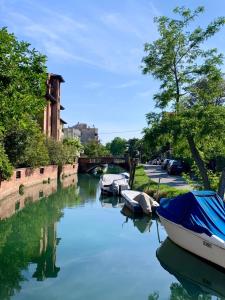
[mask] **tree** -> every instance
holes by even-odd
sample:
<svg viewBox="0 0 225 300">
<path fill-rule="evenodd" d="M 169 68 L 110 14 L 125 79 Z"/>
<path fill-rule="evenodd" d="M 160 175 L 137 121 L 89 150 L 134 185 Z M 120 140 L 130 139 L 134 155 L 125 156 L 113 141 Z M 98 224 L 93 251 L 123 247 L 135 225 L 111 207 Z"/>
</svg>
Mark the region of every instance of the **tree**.
<svg viewBox="0 0 225 300">
<path fill-rule="evenodd" d="M 82 146 L 80 141 L 79 138 L 74 138 L 72 139 L 64 139 L 63 142 L 63 147 L 64 155 L 66 163 L 74 163 L 77 157 L 79 157 L 81 152 L 83 151 L 83 146 Z"/>
<path fill-rule="evenodd" d="M 119 137 L 115 137 L 111 142 L 106 145 L 106 147 L 110 152 L 112 155 L 117 156 L 123 156 L 125 152 L 127 146 L 127 142 L 126 140 Z"/>
<path fill-rule="evenodd" d="M 22 41 L 18 41 L 14 35 L 9 33 L 5 27 L 0 30 L 0 123 L 8 130 L 17 123 L 25 126 L 27 124 L 27 120 L 32 119 L 36 119 L 39 113 L 42 112 L 45 105 L 45 99 L 44 97 L 46 89 L 47 70 L 46 65 L 46 57 L 42 55 L 34 49 L 30 49 L 30 44 Z"/>
<path fill-rule="evenodd" d="M 4 179 L 9 178 L 11 173 L 6 170 L 10 168 L 10 164 L 15 166 L 22 165 L 34 166 L 38 164 L 47 164 L 48 156 L 44 141 L 37 120 L 40 113 L 42 113 L 45 105 L 45 95 L 47 74 L 46 61 L 46 57 L 42 55 L 34 49 L 30 48 L 30 44 L 22 41 L 18 41 L 14 34 L 9 34 L 5 27 L 0 30 L 0 124 L 2 135 L 2 140 L 1 147 L 3 147 L 2 156 L 5 163 L 1 162 L 2 166 L 1 174 L 5 173 Z M 33 129 L 33 135 L 30 133 Z"/>
<path fill-rule="evenodd" d="M 154 19 L 158 25 L 160 38 L 153 43 L 145 45 L 145 50 L 148 54 L 143 59 L 143 74 L 150 74 L 161 81 L 160 92 L 154 95 L 157 106 L 163 109 L 172 104 L 176 113 L 170 116 L 174 119 L 174 124 L 185 137 L 188 144 L 194 160 L 202 177 L 205 189 L 210 189 L 210 182 L 205 163 L 200 151 L 198 147 L 199 137 L 203 138 L 202 131 L 197 129 L 196 124 L 196 117 L 201 115 L 201 112 L 206 111 L 209 107 L 208 114 L 212 113 L 211 105 L 217 107 L 217 111 L 213 111 L 216 115 L 219 114 L 218 103 L 210 100 L 221 97 L 224 89 L 222 84 L 223 80 L 222 73 L 220 69 L 222 62 L 222 55 L 217 53 L 217 49 L 205 50 L 201 48 L 203 42 L 214 35 L 225 23 L 225 17 L 219 18 L 212 22 L 204 29 L 198 27 L 192 32 L 185 30 L 197 16 L 205 10 L 202 6 L 193 11 L 189 9 L 177 7 L 174 12 L 179 15 L 180 19 L 171 19 L 165 16 Z M 204 132 L 204 137 L 212 137 L 212 133 L 209 129 Z M 206 90 L 210 91 L 214 91 L 210 97 L 206 97 Z M 202 119 L 203 123 L 207 120 L 210 122 L 209 118 Z M 194 93 L 194 105 L 190 105 L 193 98 Z M 203 116 L 208 117 L 206 112 Z M 191 107 L 191 111 L 187 112 Z"/>
<path fill-rule="evenodd" d="M 214 82 L 221 81 L 222 74 L 218 66 L 222 65 L 222 55 L 217 53 L 217 49 L 204 50 L 200 47 L 204 42 L 218 32 L 225 23 L 225 17 L 219 18 L 212 22 L 204 29 L 198 27 L 191 32 L 185 29 L 194 21 L 197 16 L 204 11 L 204 7 L 198 7 L 195 11 L 182 7 L 176 7 L 173 12 L 179 15 L 180 19 L 173 19 L 163 16 L 155 18 L 160 36 L 159 39 L 150 44 L 146 42 L 144 51 L 148 53 L 143 59 L 143 73 L 146 74 L 150 73 L 155 78 L 161 81 L 160 92 L 154 95 L 158 107 L 165 108 L 169 103 L 173 102 L 176 111 L 179 111 L 180 102 L 185 95 L 190 92 L 190 88 L 202 77 L 212 79 Z"/>
<path fill-rule="evenodd" d="M 13 169 L 8 157 L 5 151 L 3 143 L 3 138 L 2 129 L 0 126 L 0 181 L 8 178 L 12 175 L 12 171 Z"/>
<path fill-rule="evenodd" d="M 102 157 L 110 155 L 109 149 L 108 151 L 105 146 L 95 141 L 91 141 L 91 142 L 84 144 L 84 155 L 88 156 L 89 157 Z"/>
<path fill-rule="evenodd" d="M 6 132 L 4 140 L 5 141 L 4 146 L 6 152 L 11 162 L 14 167 L 35 167 L 43 165 L 47 165 L 49 162 L 49 157 L 45 142 L 46 138 L 42 133 L 39 127 L 36 122 L 32 120 L 27 120 L 27 126 L 29 121 L 29 126 L 25 127 L 11 126 L 11 130 Z"/>
</svg>

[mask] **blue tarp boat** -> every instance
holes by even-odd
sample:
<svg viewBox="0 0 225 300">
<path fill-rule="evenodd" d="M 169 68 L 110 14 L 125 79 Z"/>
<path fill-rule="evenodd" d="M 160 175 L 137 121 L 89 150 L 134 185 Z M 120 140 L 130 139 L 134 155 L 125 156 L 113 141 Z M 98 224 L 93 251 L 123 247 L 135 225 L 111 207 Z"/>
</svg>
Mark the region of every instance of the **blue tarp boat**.
<svg viewBox="0 0 225 300">
<path fill-rule="evenodd" d="M 218 194 L 212 191 L 193 191 L 177 197 L 173 199 L 162 199 L 160 202 L 160 207 L 157 209 L 157 213 L 169 236 L 175 243 L 188 250 L 204 258 L 225 268 L 225 213 L 224 202 L 218 195 Z"/>
</svg>

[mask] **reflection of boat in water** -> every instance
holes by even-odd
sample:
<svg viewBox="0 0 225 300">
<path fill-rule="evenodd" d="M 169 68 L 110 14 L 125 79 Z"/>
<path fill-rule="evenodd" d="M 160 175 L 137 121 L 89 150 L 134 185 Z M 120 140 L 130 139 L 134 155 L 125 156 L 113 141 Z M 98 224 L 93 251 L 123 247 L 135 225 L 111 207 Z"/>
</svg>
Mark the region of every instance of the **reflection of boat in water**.
<svg viewBox="0 0 225 300">
<path fill-rule="evenodd" d="M 112 197 L 105 196 L 101 194 L 100 199 L 99 199 L 101 203 L 102 207 L 107 208 L 111 208 L 122 207 L 124 204 L 123 198 L 118 196 Z"/>
<path fill-rule="evenodd" d="M 125 206 L 124 205 L 121 211 L 121 212 L 126 218 L 125 222 L 123 223 L 128 223 L 128 222 L 130 219 L 133 223 L 134 227 L 136 227 L 140 233 L 149 232 L 152 224 L 152 218 L 148 216 L 144 215 L 146 216 L 137 217 L 137 216 L 133 214 L 131 210 Z"/>
<path fill-rule="evenodd" d="M 197 296 L 204 295 L 210 295 L 219 296 L 225 297 L 225 271 L 221 268 L 209 263 L 195 255 L 174 244 L 168 237 L 158 249 L 156 254 L 159 261 L 163 268 L 176 277 L 177 279 L 182 285 L 189 295 L 195 299 L 201 299 Z"/>
</svg>

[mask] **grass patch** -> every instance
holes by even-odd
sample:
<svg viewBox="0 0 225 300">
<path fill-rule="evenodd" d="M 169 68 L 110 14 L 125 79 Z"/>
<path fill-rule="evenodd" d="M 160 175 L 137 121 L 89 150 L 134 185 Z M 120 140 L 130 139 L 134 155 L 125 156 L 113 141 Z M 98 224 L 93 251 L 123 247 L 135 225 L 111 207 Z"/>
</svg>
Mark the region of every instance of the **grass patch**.
<svg viewBox="0 0 225 300">
<path fill-rule="evenodd" d="M 146 174 L 143 166 L 137 166 L 135 174 L 134 182 L 133 187 L 134 190 L 144 191 L 144 192 L 158 200 L 161 198 L 172 198 L 179 195 L 183 194 L 189 191 L 190 190 L 182 189 L 178 189 L 165 184 L 160 184 L 159 191 L 157 194 L 158 188 L 158 184 L 150 179 Z"/>
</svg>

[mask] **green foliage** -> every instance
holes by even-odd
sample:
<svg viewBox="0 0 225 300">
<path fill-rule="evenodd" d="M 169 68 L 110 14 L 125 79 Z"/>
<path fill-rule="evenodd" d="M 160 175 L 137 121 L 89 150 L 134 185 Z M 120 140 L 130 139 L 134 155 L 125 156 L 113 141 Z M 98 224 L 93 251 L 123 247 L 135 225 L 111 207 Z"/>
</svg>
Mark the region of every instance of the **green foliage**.
<svg viewBox="0 0 225 300">
<path fill-rule="evenodd" d="M 218 156 L 222 157 L 225 155 L 224 151 L 225 139 L 223 134 L 224 130 L 224 124 L 225 111 L 223 106 L 225 93 L 225 86 L 222 72 L 220 68 L 223 61 L 223 56 L 217 53 L 217 49 L 206 49 L 202 47 L 202 44 L 220 30 L 225 23 L 225 17 L 218 18 L 212 22 L 203 30 L 200 26 L 190 32 L 188 27 L 204 9 L 200 7 L 193 11 L 183 7 L 174 9 L 174 13 L 178 14 L 178 18 L 173 19 L 164 16 L 154 19 L 158 25 L 160 38 L 152 43 L 145 45 L 145 50 L 148 54 L 143 59 L 143 73 L 146 74 L 150 73 L 155 78 L 161 81 L 160 91 L 154 96 L 157 106 L 163 109 L 172 104 L 175 111 L 174 113 L 148 114 L 147 117 L 149 127 L 144 130 L 145 137 L 144 138 L 145 144 L 151 145 L 151 150 L 157 152 L 165 150 L 171 152 L 171 150 L 187 156 L 189 160 L 194 160 L 197 166 L 205 188 L 210 188 L 210 177 L 213 186 L 216 181 L 212 177 L 207 170 L 207 163 Z M 163 147 L 169 146 L 167 150 Z"/>
<path fill-rule="evenodd" d="M 80 153 L 83 152 L 83 147 L 80 142 L 79 138 L 75 138 L 77 139 L 64 139 L 63 141 L 63 145 L 64 159 L 66 162 L 67 163 L 71 163 L 75 162 L 75 159 L 80 156 Z"/>
<path fill-rule="evenodd" d="M 66 163 L 65 162 L 64 152 L 63 145 L 62 143 L 51 138 L 48 138 L 46 141 L 46 145 L 47 147 L 50 160 L 50 163 L 54 165 L 58 165 L 61 166 Z"/>
<path fill-rule="evenodd" d="M 84 147 L 84 155 L 88 156 L 89 157 L 100 157 L 109 156 L 110 154 L 109 150 L 103 145 L 102 144 L 95 141 L 91 141 L 91 142 L 85 144 Z"/>
<path fill-rule="evenodd" d="M 74 163 L 76 159 L 80 154 L 80 151 L 83 151 L 83 147 L 78 139 L 65 139 L 63 142 L 54 140 L 50 138 L 46 140 L 46 145 L 48 150 L 48 154 L 50 159 L 50 163 L 56 165 L 61 166 L 68 163 L 69 164 Z"/>
<path fill-rule="evenodd" d="M 22 183 L 19 187 L 19 194 L 22 195 L 24 194 L 24 185 Z"/>
<path fill-rule="evenodd" d="M 11 177 L 13 170 L 13 168 L 3 147 L 1 143 L 0 144 L 0 178 L 4 180 L 5 179 L 7 179 Z"/>
<path fill-rule="evenodd" d="M 13 172 L 13 168 L 5 151 L 3 143 L 3 138 L 2 129 L 0 126 L 0 180 L 2 179 L 4 180 L 10 178 Z"/>
<path fill-rule="evenodd" d="M 18 41 L 14 34 L 9 34 L 6 28 L 1 28 L 0 31 L 0 119 L 0 125 L 3 136 L 1 140 L 0 151 L 0 171 L 4 180 L 10 177 L 12 170 L 11 164 L 16 167 L 19 166 L 36 166 L 48 163 L 48 155 L 45 146 L 44 139 L 36 122 L 38 115 L 42 112 L 45 105 L 45 94 L 47 74 L 46 63 L 46 57 L 42 55 L 34 49 L 30 48 L 29 42 Z"/>
<path fill-rule="evenodd" d="M 152 43 L 145 43 L 145 50 L 147 54 L 143 59 L 143 73 L 146 74 L 150 73 L 155 78 L 161 81 L 160 92 L 154 95 L 154 99 L 160 108 L 165 108 L 172 100 L 175 104 L 176 111 L 179 108 L 180 100 L 193 90 L 191 87 L 202 78 L 208 81 L 216 83 L 221 81 L 222 74 L 218 66 L 222 65 L 222 55 L 217 53 L 217 49 L 204 50 L 201 46 L 208 39 L 218 32 L 225 23 L 225 17 L 218 18 L 212 22 L 204 29 L 199 26 L 195 29 L 189 32 L 190 23 L 194 21 L 204 10 L 202 6 L 193 11 L 183 7 L 178 7 L 173 11 L 179 18 L 173 19 L 163 16 L 155 18 L 160 36 L 161 37 Z"/>
<path fill-rule="evenodd" d="M 35 121 L 29 121 L 29 127 L 28 122 L 26 127 L 21 126 L 21 127 L 12 126 L 11 131 L 5 134 L 5 150 L 11 162 L 13 163 L 14 167 L 35 167 L 43 165 L 47 165 L 49 162 L 49 157 L 45 141 L 45 137 L 42 133 L 39 127 Z"/>
<path fill-rule="evenodd" d="M 46 57 L 42 55 L 34 49 L 31 49 L 29 43 L 18 41 L 14 35 L 8 33 L 6 28 L 2 28 L 0 31 L 0 108 L 0 118 L 1 122 L 5 127 L 8 130 L 17 123 L 26 124 L 28 118 L 36 118 L 37 114 L 43 110 L 45 103 L 44 97 L 45 93 L 47 75 L 46 62 Z"/>
<path fill-rule="evenodd" d="M 107 143 L 106 147 L 110 152 L 113 156 L 123 156 L 126 150 L 127 145 L 127 141 L 126 140 L 119 137 L 115 137 L 110 143 Z"/>
</svg>

